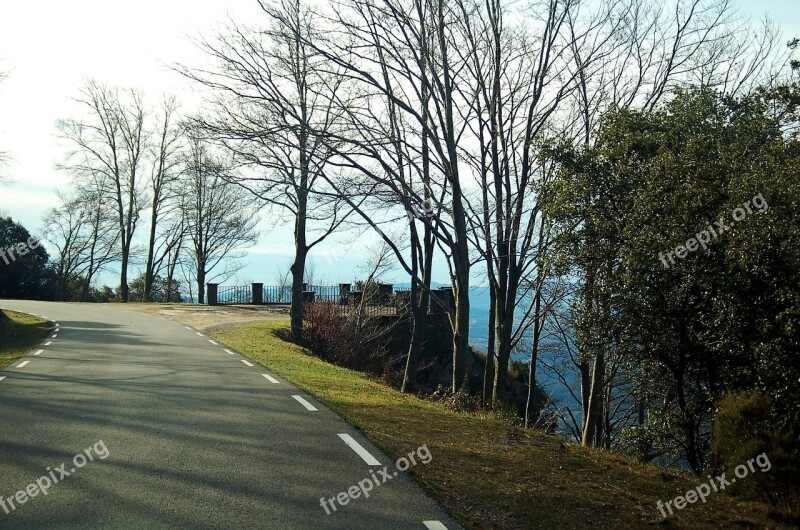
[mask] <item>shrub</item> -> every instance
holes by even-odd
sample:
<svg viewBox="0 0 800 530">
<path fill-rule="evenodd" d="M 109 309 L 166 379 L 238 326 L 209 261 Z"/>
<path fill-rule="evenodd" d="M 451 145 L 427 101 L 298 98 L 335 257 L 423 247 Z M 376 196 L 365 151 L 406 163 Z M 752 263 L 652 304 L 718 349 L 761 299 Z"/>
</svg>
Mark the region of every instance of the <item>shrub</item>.
<svg viewBox="0 0 800 530">
<path fill-rule="evenodd" d="M 734 468 L 763 453 L 767 455 L 771 467 L 763 472 L 758 469 L 732 486 L 731 493 L 759 497 L 794 514 L 800 506 L 800 469 L 798 465 L 800 450 L 797 434 L 788 429 L 775 429 L 779 423 L 775 417 L 773 399 L 758 392 L 746 393 L 745 392 L 726 395 L 720 402 L 713 423 L 710 450 L 710 462 L 716 472 L 725 471 L 732 475 Z"/>
<path fill-rule="evenodd" d="M 305 314 L 305 327 L 304 336 L 308 346 L 314 354 L 329 362 L 357 370 L 366 371 L 382 375 L 387 365 L 388 347 L 391 337 L 391 327 L 377 317 L 368 317 L 355 310 L 342 308 L 330 302 L 321 301 L 306 305 Z"/>
</svg>

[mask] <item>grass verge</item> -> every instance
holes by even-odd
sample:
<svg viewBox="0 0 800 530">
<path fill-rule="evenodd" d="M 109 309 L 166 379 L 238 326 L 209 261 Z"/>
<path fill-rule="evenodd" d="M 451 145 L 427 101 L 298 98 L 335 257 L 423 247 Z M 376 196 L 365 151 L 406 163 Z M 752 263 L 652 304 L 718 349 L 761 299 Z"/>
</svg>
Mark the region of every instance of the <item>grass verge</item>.
<svg viewBox="0 0 800 530">
<path fill-rule="evenodd" d="M 426 443 L 434 457 L 429 465 L 410 468 L 419 483 L 468 528 L 645 528 L 660 524 L 678 528 L 778 527 L 768 516 L 770 510 L 766 504 L 740 501 L 722 493 L 715 494 L 704 504 L 690 505 L 664 521 L 656 509 L 657 500 L 668 501 L 705 481 L 697 477 L 643 464 L 610 452 L 582 448 L 542 434 L 523 431 L 497 418 L 459 413 L 399 392 L 365 375 L 323 362 L 302 348 L 280 339 L 288 330 L 288 322 L 273 322 L 219 327 L 210 333 L 214 338 L 282 376 L 314 396 L 359 429 L 394 459 Z"/>
<path fill-rule="evenodd" d="M 50 324 L 44 320 L 27 314 L 4 310 L 0 310 L 7 318 L 0 317 L 0 371 L 30 352 L 33 347 L 47 336 L 51 329 Z"/>
</svg>

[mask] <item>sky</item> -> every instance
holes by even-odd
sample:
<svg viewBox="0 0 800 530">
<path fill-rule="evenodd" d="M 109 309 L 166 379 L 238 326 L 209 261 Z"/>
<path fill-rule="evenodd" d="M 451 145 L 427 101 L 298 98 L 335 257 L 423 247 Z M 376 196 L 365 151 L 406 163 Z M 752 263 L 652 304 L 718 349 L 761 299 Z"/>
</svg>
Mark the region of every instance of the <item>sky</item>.
<svg viewBox="0 0 800 530">
<path fill-rule="evenodd" d="M 0 187 L 0 213 L 11 216 L 35 234 L 40 233 L 41 220 L 47 210 L 57 204 L 56 191 L 68 187 L 68 178 L 55 167 L 63 159 L 64 147 L 54 132 L 57 119 L 77 116 L 73 99 L 86 79 L 92 78 L 107 84 L 139 88 L 155 100 L 162 93 L 176 94 L 187 109 L 198 104 L 199 93 L 187 81 L 169 68 L 176 62 L 196 64 L 204 58 L 191 42 L 192 37 L 211 34 L 229 19 L 251 23 L 260 17 L 256 0 L 139 0 L 132 2 L 101 0 L 45 0 L 34 2 L 4 0 L 0 4 L 0 71 L 8 72 L 9 78 L 0 84 L 0 150 L 10 154 L 13 160 L 5 172 L 16 181 L 11 187 Z M 276 225 L 274 220 L 265 215 L 261 223 L 261 237 L 246 259 L 248 264 L 236 279 L 243 283 L 254 281 L 274 284 L 280 272 L 288 269 L 293 251 L 290 225 Z M 368 233 L 354 241 L 350 234 L 325 244 L 312 253 L 319 284 L 353 280 L 368 254 L 367 249 L 378 242 L 378 237 Z M 742 0 L 742 13 L 758 19 L 766 13 L 783 29 L 784 40 L 800 35 L 800 0 Z M 448 272 L 442 267 L 435 272 L 436 280 L 445 283 Z M 385 279 L 400 281 L 404 275 L 398 270 Z M 113 275 L 107 281 L 113 286 Z"/>
</svg>

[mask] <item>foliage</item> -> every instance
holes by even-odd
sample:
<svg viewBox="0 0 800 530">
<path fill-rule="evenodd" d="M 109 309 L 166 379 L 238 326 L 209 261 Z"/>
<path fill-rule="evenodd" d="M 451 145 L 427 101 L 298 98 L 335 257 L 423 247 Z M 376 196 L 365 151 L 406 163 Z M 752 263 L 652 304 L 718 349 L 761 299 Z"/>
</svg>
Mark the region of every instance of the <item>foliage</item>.
<svg viewBox="0 0 800 530">
<path fill-rule="evenodd" d="M 787 117 L 794 114 L 796 102 L 778 91 L 740 98 L 723 97 L 711 91 L 698 89 L 682 92 L 662 109 L 651 113 L 618 108 L 603 119 L 596 145 L 576 149 L 568 146 L 553 152 L 563 167 L 552 193 L 556 199 L 550 209 L 560 228 L 560 266 L 586 279 L 574 304 L 579 314 L 576 333 L 582 355 L 594 357 L 600 354 L 615 357 L 638 383 L 638 397 L 652 417 L 671 418 L 664 425 L 679 435 L 674 438 L 695 470 L 702 468 L 707 448 L 707 429 L 718 401 L 727 390 L 760 389 L 774 397 L 780 424 L 800 426 L 800 368 L 794 359 L 800 339 L 800 221 L 796 214 L 800 205 L 800 144 L 794 135 L 786 133 Z M 730 227 L 712 236 L 704 247 L 677 257 L 674 250 L 719 220 Z M 742 217 L 734 212 L 749 200 L 753 211 Z M 761 197 L 764 208 L 755 208 L 755 196 Z"/>
<path fill-rule="evenodd" d="M 158 275 L 154 276 L 149 301 L 145 296 L 145 274 L 143 273 L 129 284 L 129 300 L 132 302 L 154 302 L 158 303 L 165 302 L 181 302 L 181 285 L 179 280 L 173 279 L 171 282 L 164 278 Z"/>
<path fill-rule="evenodd" d="M 20 224 L 15 222 L 10 217 L 4 218 L 0 216 L 0 249 L 5 255 L 0 257 L 0 298 L 39 298 L 44 296 L 45 292 L 44 285 L 46 277 L 46 264 L 49 258 L 47 252 L 33 240 L 29 231 Z"/>
<path fill-rule="evenodd" d="M 773 504 L 778 504 L 797 515 L 797 510 L 800 506 L 800 441 L 795 430 L 776 428 L 774 403 L 771 398 L 756 391 L 749 393 L 742 392 L 728 394 L 721 401 L 713 423 L 710 461 L 714 471 L 726 471 L 732 476 L 736 467 L 761 454 L 766 454 L 771 465 L 767 470 L 753 472 L 744 480 L 737 481 L 732 491 L 739 494 L 758 495 Z"/>
</svg>

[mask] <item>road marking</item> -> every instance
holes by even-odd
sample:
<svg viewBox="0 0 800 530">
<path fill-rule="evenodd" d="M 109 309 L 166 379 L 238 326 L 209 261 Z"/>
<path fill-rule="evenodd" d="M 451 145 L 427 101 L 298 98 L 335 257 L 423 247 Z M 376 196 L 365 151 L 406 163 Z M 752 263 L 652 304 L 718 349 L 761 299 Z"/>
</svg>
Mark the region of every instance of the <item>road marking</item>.
<svg viewBox="0 0 800 530">
<path fill-rule="evenodd" d="M 273 383 L 278 384 L 281 382 L 279 381 L 270 375 L 268 374 L 262 374 L 262 376 L 266 378 L 268 380 Z"/>
<path fill-rule="evenodd" d="M 430 530 L 447 530 L 447 527 L 443 524 L 437 520 L 433 521 L 423 521 L 423 524 Z"/>
<path fill-rule="evenodd" d="M 305 407 L 307 410 L 312 411 L 317 411 L 318 409 L 316 408 L 310 403 L 301 396 L 299 395 L 292 395 L 292 399 L 293 398 Z"/>
<path fill-rule="evenodd" d="M 35 357 L 36 356 L 40 355 L 44 350 L 41 350 L 41 349 L 34 353 Z"/>
<path fill-rule="evenodd" d="M 254 365 L 248 361 L 243 359 L 240 361 L 242 362 L 246 365 L 250 367 L 253 367 Z"/>
<path fill-rule="evenodd" d="M 234 352 L 231 351 L 227 349 L 225 349 L 223 350 L 229 354 L 234 355 Z"/>
<path fill-rule="evenodd" d="M 185 329 L 190 330 L 193 328 L 186 326 L 185 327 L 184 325 Z"/>
<path fill-rule="evenodd" d="M 214 345 L 218 345 L 219 344 L 214 341 L 209 339 L 209 342 Z"/>
<path fill-rule="evenodd" d="M 18 365 L 17 364 L 17 368 L 21 368 L 29 364 L 30 360 L 25 360 L 27 361 L 24 361 Z"/>
<path fill-rule="evenodd" d="M 362 446 L 348 434 L 338 434 L 339 437 L 355 452 L 369 465 L 374 466 L 379 466 L 382 464 L 373 456 Z"/>
<path fill-rule="evenodd" d="M 56 339 L 58 336 L 57 332 L 56 334 L 53 335 L 49 338 L 53 339 Z"/>
<path fill-rule="evenodd" d="M 4 380 L 6 377 L 7 376 L 0 376 L 0 381 Z"/>
<path fill-rule="evenodd" d="M 197 335 L 202 337 L 204 335 L 200 334 L 202 333 L 196 332 L 196 336 Z"/>
<path fill-rule="evenodd" d="M 44 346 L 50 346 L 52 343 L 52 341 L 49 341 L 45 343 Z"/>
</svg>

